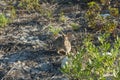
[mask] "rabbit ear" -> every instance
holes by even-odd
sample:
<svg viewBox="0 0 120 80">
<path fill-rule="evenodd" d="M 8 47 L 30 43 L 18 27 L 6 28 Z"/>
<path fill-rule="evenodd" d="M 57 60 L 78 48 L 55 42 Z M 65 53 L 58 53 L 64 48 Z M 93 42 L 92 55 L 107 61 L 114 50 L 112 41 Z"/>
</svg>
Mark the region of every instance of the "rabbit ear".
<svg viewBox="0 0 120 80">
<path fill-rule="evenodd" d="M 69 32 L 66 34 L 61 31 L 62 35 L 62 36 L 66 37 L 64 36 L 68 37 L 72 37 L 73 34 Z"/>
</svg>

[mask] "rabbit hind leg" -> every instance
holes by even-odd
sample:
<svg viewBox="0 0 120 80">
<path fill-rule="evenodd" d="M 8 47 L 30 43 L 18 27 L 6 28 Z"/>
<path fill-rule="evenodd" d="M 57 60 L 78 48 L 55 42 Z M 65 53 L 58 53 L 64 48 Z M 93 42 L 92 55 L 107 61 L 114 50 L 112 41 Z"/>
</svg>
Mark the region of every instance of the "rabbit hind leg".
<svg viewBox="0 0 120 80">
<path fill-rule="evenodd" d="M 64 49 L 61 49 L 56 52 L 59 54 L 65 55 L 66 53 Z"/>
</svg>

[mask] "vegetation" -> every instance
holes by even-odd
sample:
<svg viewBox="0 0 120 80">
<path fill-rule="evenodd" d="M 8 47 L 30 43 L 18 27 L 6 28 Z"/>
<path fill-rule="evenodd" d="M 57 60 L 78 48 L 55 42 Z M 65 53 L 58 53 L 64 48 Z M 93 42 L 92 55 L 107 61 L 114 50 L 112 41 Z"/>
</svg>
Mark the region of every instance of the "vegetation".
<svg viewBox="0 0 120 80">
<path fill-rule="evenodd" d="M 7 25 L 8 21 L 8 20 L 5 16 L 4 14 L 0 14 L 0 27 L 3 27 Z"/>
<path fill-rule="evenodd" d="M 116 80 L 120 78 L 120 58 L 118 57 L 120 54 L 120 37 L 117 36 L 113 42 L 112 43 L 107 39 L 110 37 L 110 33 L 113 33 L 116 28 L 117 28 L 118 24 L 119 23 L 115 20 L 117 19 L 119 15 L 119 11 L 118 8 L 113 8 L 115 7 L 110 6 L 109 1 L 111 0 L 93 0 L 91 1 L 95 1 L 90 3 L 91 0 L 81 0 L 81 1 L 86 2 L 84 3 L 89 2 L 88 4 L 88 8 L 84 16 L 87 21 L 88 27 L 94 31 L 95 33 L 99 31 L 102 34 L 96 38 L 99 40 L 99 45 L 95 45 L 92 40 L 88 36 L 84 39 L 83 44 L 82 46 L 78 48 L 77 54 L 73 56 L 72 55 L 68 56 L 69 61 L 66 62 L 66 66 L 65 64 L 64 67 L 61 68 L 61 71 L 72 80 L 74 79 L 75 80 L 106 80 L 106 78 L 110 78 L 114 80 L 116 79 Z M 54 15 L 55 11 L 49 7 L 46 8 L 42 6 L 40 2 L 38 1 L 45 2 L 50 2 L 51 4 L 57 2 L 54 0 L 14 0 L 15 4 L 13 4 L 13 1 L 9 1 L 5 0 L 5 1 L 8 6 L 5 7 L 0 15 L 0 27 L 3 27 L 10 23 L 17 17 L 17 13 L 21 11 L 22 12 L 27 11 L 28 13 L 37 12 L 49 22 L 48 27 L 49 27 L 49 31 L 53 33 L 54 36 L 58 35 L 62 30 L 62 28 L 55 28 L 54 24 L 53 26 L 52 23 L 52 19 L 54 22 Z M 67 22 L 67 18 L 63 12 L 59 12 L 58 15 L 58 22 L 63 23 L 63 24 Z M 74 22 L 73 23 L 69 23 L 69 24 L 72 28 L 74 31 L 78 30 L 80 25 Z M 107 14 L 103 14 L 102 12 L 104 7 L 108 10 L 108 13 Z M 73 2 L 71 1 L 79 2 L 80 0 L 71 0 L 69 1 Z M 6 14 L 7 10 L 9 12 L 10 16 L 7 16 Z M 98 4 L 98 2 L 100 2 L 103 4 Z"/>
<path fill-rule="evenodd" d="M 85 16 L 87 20 L 88 26 L 88 27 L 92 29 L 96 32 L 98 31 L 101 32 L 105 32 L 100 34 L 102 35 L 98 36 L 99 45 L 95 45 L 91 39 L 93 38 L 88 37 L 84 39 L 83 44 L 82 46 L 78 48 L 79 50 L 75 56 L 71 55 L 69 57 L 67 62 L 66 60 L 66 64 L 62 67 L 61 71 L 69 77 L 69 79 L 74 80 L 104 80 L 108 79 L 117 80 L 120 78 L 120 58 L 117 56 L 120 55 L 119 50 L 120 52 L 120 38 L 117 36 L 115 40 L 115 42 L 109 42 L 110 37 L 110 33 L 112 33 L 116 28 L 118 24 L 115 20 L 118 16 L 118 8 L 113 8 L 110 6 L 109 6 L 106 8 L 110 11 L 109 12 L 107 16 L 104 16 L 104 14 L 101 14 L 102 9 L 100 5 L 95 2 L 92 2 L 88 3 L 89 8 L 86 13 Z M 102 1 L 103 5 L 106 5 L 105 0 Z M 73 27 L 74 30 L 74 25 L 72 25 Z"/>
<path fill-rule="evenodd" d="M 51 25 L 49 25 L 49 29 L 51 33 L 52 32 L 54 36 L 57 36 L 62 29 L 60 28 L 55 28 Z"/>
<path fill-rule="evenodd" d="M 18 6 L 20 8 L 22 8 L 28 11 L 39 10 L 40 8 L 39 0 L 20 0 Z"/>
<path fill-rule="evenodd" d="M 116 15 L 118 18 L 118 9 L 116 8 L 111 8 L 110 6 L 108 10 L 111 11 L 109 12 L 111 13 L 106 16 L 102 16 L 106 14 L 101 14 L 101 7 L 99 6 L 100 5 L 94 2 L 90 2 L 89 4 L 88 2 L 89 8 L 85 15 L 88 22 L 88 27 L 89 27 L 94 30 L 97 31 L 103 31 L 111 33 L 115 30 L 118 24 L 115 20 Z"/>
<path fill-rule="evenodd" d="M 73 30 L 78 30 L 79 29 L 79 25 L 76 23 L 72 23 L 69 25 L 71 25 Z"/>
<path fill-rule="evenodd" d="M 59 21 L 63 22 L 64 24 L 67 20 L 67 19 L 62 11 L 60 14 Z"/>
<path fill-rule="evenodd" d="M 106 80 L 106 78 L 111 77 L 111 79 L 116 80 L 114 79 L 119 79 L 120 77 L 119 75 L 120 71 L 120 62 L 118 58 L 117 60 L 118 53 L 119 55 L 120 43 L 120 39 L 118 36 L 116 39 L 114 43 L 112 44 L 110 43 L 106 40 L 109 36 L 109 34 L 105 33 L 106 34 L 101 34 L 101 36 L 98 36 L 98 41 L 99 39 L 100 45 L 98 46 L 94 45 L 92 41 L 88 38 L 85 39 L 83 43 L 83 46 L 81 46 L 79 51 L 78 51 L 77 55 L 73 56 L 70 56 L 68 60 L 69 60 L 66 65 L 63 66 L 65 67 L 62 67 L 61 71 L 67 75 L 70 79 L 75 80 Z"/>
</svg>

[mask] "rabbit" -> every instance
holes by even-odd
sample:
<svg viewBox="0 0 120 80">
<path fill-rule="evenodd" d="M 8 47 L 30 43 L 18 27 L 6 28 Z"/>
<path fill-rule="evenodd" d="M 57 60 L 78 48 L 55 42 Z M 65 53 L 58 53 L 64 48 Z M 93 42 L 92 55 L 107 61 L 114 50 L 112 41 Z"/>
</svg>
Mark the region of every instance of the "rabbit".
<svg viewBox="0 0 120 80">
<path fill-rule="evenodd" d="M 61 52 L 64 52 L 66 56 L 67 55 L 70 53 L 71 49 L 71 44 L 68 38 L 68 36 L 63 33 L 61 36 L 57 37 L 53 43 L 54 46 L 57 51 L 58 54 L 61 54 Z"/>
</svg>

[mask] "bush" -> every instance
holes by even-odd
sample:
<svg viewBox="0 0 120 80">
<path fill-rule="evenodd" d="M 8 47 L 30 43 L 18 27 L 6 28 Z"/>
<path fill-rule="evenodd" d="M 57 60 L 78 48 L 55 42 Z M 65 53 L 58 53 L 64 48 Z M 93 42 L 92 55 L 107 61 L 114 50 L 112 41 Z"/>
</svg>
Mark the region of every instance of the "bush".
<svg viewBox="0 0 120 80">
<path fill-rule="evenodd" d="M 62 28 L 56 28 L 51 25 L 49 25 L 49 31 L 52 32 L 53 35 L 56 36 L 60 33 L 59 32 L 63 31 L 62 30 Z"/>
<path fill-rule="evenodd" d="M 120 55 L 119 51 L 120 47 L 120 39 L 118 36 L 115 41 L 112 45 L 107 41 L 106 40 L 109 36 L 109 34 L 100 34 L 102 35 L 98 37 L 98 39 L 101 45 L 98 46 L 94 45 L 90 39 L 86 38 L 83 43 L 84 45 L 80 47 L 80 49 L 77 55 L 73 56 L 69 56 L 69 58 L 67 64 L 63 67 L 62 67 L 61 71 L 65 74 L 71 79 L 69 80 L 106 80 L 106 78 L 110 78 L 114 80 L 120 78 L 120 61 L 119 61 L 120 59 L 117 59 L 117 56 Z"/>
<path fill-rule="evenodd" d="M 0 14 L 0 27 L 3 27 L 7 25 L 8 21 L 8 20 L 5 16 L 4 14 Z"/>
<path fill-rule="evenodd" d="M 85 16 L 87 20 L 88 26 L 90 28 L 94 30 L 95 31 L 103 31 L 111 33 L 115 30 L 118 24 L 118 20 L 117 22 L 115 18 L 118 17 L 119 11 L 118 13 L 118 8 L 113 8 L 109 6 L 108 9 L 109 13 L 101 14 L 102 10 L 102 7 L 98 4 L 95 2 L 91 2 L 89 3 L 88 4 L 89 8 L 86 13 Z M 107 14 L 109 15 L 106 15 Z"/>
</svg>

